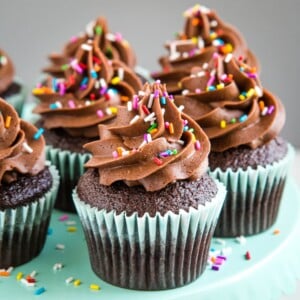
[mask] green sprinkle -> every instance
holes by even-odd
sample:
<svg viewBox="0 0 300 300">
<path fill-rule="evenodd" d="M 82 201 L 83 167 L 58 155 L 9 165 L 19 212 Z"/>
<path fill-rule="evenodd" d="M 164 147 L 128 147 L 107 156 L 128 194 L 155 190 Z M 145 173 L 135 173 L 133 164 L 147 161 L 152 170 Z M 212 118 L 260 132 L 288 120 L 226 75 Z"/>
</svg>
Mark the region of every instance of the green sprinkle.
<svg viewBox="0 0 300 300">
<path fill-rule="evenodd" d="M 95 27 L 95 31 L 96 35 L 101 35 L 102 33 L 102 27 L 98 25 L 98 26 Z"/>
<path fill-rule="evenodd" d="M 193 133 L 194 132 L 194 128 L 190 128 L 188 131 Z"/>
<path fill-rule="evenodd" d="M 177 155 L 178 153 L 177 149 L 173 149 L 172 153 L 173 155 Z"/>
<path fill-rule="evenodd" d="M 68 69 L 69 65 L 67 64 L 65 64 L 61 66 L 61 70 L 65 71 L 66 70 Z"/>
<path fill-rule="evenodd" d="M 230 123 L 235 124 L 236 122 L 236 118 L 232 118 L 230 122 Z"/>
<path fill-rule="evenodd" d="M 148 129 L 147 132 L 150 133 L 153 129 L 157 128 L 157 123 L 153 123 Z"/>
</svg>

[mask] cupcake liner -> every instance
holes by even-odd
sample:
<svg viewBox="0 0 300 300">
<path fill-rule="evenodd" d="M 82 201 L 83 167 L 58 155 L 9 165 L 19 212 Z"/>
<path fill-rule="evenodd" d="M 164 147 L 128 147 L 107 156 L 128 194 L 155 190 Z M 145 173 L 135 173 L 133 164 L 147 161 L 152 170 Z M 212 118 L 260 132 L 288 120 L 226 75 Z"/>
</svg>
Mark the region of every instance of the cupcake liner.
<svg viewBox="0 0 300 300">
<path fill-rule="evenodd" d="M 138 217 L 137 212 L 128 217 L 125 212 L 118 215 L 113 211 L 99 210 L 80 200 L 75 188 L 73 192 L 73 199 L 82 224 L 87 242 L 92 269 L 102 279 L 112 284 L 126 288 L 144 290 L 160 290 L 178 287 L 194 281 L 204 271 L 207 262 L 209 246 L 213 233 L 226 193 L 224 186 L 217 181 L 218 192 L 214 199 L 204 205 L 199 205 L 198 209 L 190 208 L 189 211 L 180 210 L 178 214 L 169 211 L 163 216 L 158 213 L 152 218 L 147 212 L 143 217 Z"/>
<path fill-rule="evenodd" d="M 22 112 L 25 101 L 26 100 L 27 90 L 24 84 L 19 78 L 15 78 L 14 81 L 16 83 L 20 85 L 21 89 L 19 93 L 6 97 L 5 100 L 15 108 L 19 115 L 20 117 L 22 114 Z"/>
<path fill-rule="evenodd" d="M 57 191 L 58 190 L 59 178 L 58 172 L 54 166 L 49 167 L 53 180 L 52 188 L 40 198 L 23 206 L 15 208 L 10 208 L 0 211 L 0 268 L 7 268 L 11 266 L 17 266 L 26 263 L 38 255 L 41 251 L 45 243 L 49 223 Z"/>
<path fill-rule="evenodd" d="M 47 145 L 46 148 L 46 158 L 52 162 L 56 166 L 59 171 L 60 175 L 60 184 L 56 201 L 55 202 L 55 208 L 66 211 L 71 212 L 76 212 L 72 198 L 72 191 L 76 185 L 80 176 L 84 173 L 84 164 L 91 158 L 91 154 L 87 153 L 83 154 L 73 152 L 66 150 L 64 150 Z"/>
<path fill-rule="evenodd" d="M 288 154 L 281 160 L 265 167 L 259 166 L 256 170 L 249 167 L 245 170 L 240 169 L 236 171 L 229 169 L 223 171 L 219 168 L 209 172 L 212 177 L 219 180 L 224 183 L 227 189 L 227 195 L 219 219 L 215 232 L 215 236 L 222 237 L 234 237 L 243 235 L 246 236 L 253 235 L 264 231 L 273 225 L 277 218 L 281 197 L 284 189 L 285 183 L 294 155 L 294 150 L 292 146 L 288 144 Z"/>
</svg>

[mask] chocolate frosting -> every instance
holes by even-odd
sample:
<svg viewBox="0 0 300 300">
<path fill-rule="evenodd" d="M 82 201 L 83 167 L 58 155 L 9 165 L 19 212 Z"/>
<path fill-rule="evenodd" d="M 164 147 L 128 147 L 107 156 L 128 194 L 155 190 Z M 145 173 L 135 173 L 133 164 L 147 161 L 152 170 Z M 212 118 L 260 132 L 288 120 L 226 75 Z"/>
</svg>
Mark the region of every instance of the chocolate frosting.
<svg viewBox="0 0 300 300">
<path fill-rule="evenodd" d="M 17 113 L 13 107 L 1 98 L 0 99 L 0 161 L 1 159 L 0 168 L 0 184 L 3 182 L 11 182 L 17 180 L 19 173 L 24 174 L 37 175 L 45 166 L 45 156 L 44 152 L 45 144 L 44 139 L 42 136 L 34 138 L 37 130 L 34 126 L 20 119 Z"/>
<path fill-rule="evenodd" d="M 208 162 L 208 155 L 210 148 L 209 140 L 200 127 L 189 117 L 174 105 L 172 97 L 168 95 L 165 86 L 158 83 L 145 85 L 143 90 L 133 103 L 133 109 L 120 108 L 120 111 L 114 124 L 108 126 L 100 125 L 99 130 L 101 139 L 87 144 L 83 146 L 94 155 L 84 166 L 90 168 L 98 168 L 100 180 L 100 184 L 109 185 L 118 181 L 124 181 L 128 186 L 141 185 L 148 191 L 160 190 L 173 181 L 188 179 L 192 180 L 200 178 L 206 170 Z"/>
<path fill-rule="evenodd" d="M 75 136 L 98 137 L 98 132 L 97 125 L 104 122 L 105 123 L 114 118 L 117 113 L 117 105 L 125 103 L 130 99 L 142 88 L 142 84 L 140 80 L 130 68 L 120 61 L 116 60 L 109 61 L 93 41 L 90 39 L 87 43 L 83 43 L 78 49 L 74 58 L 70 60 L 70 63 L 65 65 L 63 76 L 58 78 L 50 76 L 43 85 L 33 90 L 33 94 L 38 97 L 41 101 L 34 110 L 35 113 L 41 114 L 44 120 L 44 125 L 47 129 L 58 128 L 63 128 L 71 135 Z"/>
<path fill-rule="evenodd" d="M 152 74 L 154 79 L 159 79 L 166 83 L 167 87 L 170 92 L 177 93 L 181 91 L 179 83 L 180 79 L 190 74 L 191 68 L 195 66 L 202 66 L 213 53 L 217 52 L 223 55 L 231 53 L 237 58 L 242 58 L 244 62 L 248 63 L 249 65 L 259 67 L 258 61 L 248 48 L 244 38 L 238 30 L 232 26 L 223 22 L 215 12 L 203 6 L 195 5 L 184 13 L 186 20 L 183 32 L 179 34 L 176 40 L 167 43 L 166 47 L 169 52 L 169 56 L 164 56 L 159 59 L 160 64 L 163 70 L 162 72 L 156 72 Z"/>
<path fill-rule="evenodd" d="M 76 37 L 72 37 L 70 41 L 64 46 L 62 53 L 58 54 L 56 53 L 50 54 L 49 58 L 52 64 L 44 69 L 44 71 L 51 74 L 55 76 L 60 76 L 63 72 L 63 68 L 65 64 L 69 63 L 70 58 L 74 57 L 78 49 L 83 43 L 87 43 L 89 39 L 90 40 L 94 40 L 95 44 L 103 53 L 109 60 L 115 60 L 123 62 L 127 66 L 132 69 L 136 66 L 136 56 L 133 50 L 128 41 L 124 39 L 120 33 L 111 33 L 109 29 L 107 24 L 107 20 L 103 17 L 99 17 L 94 21 L 90 22 L 86 27 L 85 33 L 80 35 Z"/>
<path fill-rule="evenodd" d="M 14 67 L 12 61 L 8 55 L 1 49 L 0 50 L 0 94 L 6 91 L 13 82 L 14 74 Z"/>
<path fill-rule="evenodd" d="M 212 151 L 219 152 L 242 145 L 245 145 L 254 149 L 268 142 L 278 135 L 284 125 L 285 119 L 285 112 L 283 106 L 279 100 L 268 91 L 262 88 L 254 69 L 232 57 L 229 53 L 225 58 L 215 53 L 204 67 L 196 68 L 192 68 L 192 75 L 182 79 L 181 84 L 183 88 L 183 95 L 179 95 L 175 96 L 175 101 L 177 105 L 184 105 L 186 113 L 190 115 L 203 129 L 208 136 L 211 142 Z"/>
</svg>

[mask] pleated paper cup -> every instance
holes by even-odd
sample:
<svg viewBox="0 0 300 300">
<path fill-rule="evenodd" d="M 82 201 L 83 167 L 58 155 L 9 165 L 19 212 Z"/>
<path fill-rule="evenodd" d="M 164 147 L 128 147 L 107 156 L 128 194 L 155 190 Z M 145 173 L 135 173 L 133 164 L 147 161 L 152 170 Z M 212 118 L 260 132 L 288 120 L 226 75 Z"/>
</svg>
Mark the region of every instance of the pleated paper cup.
<svg viewBox="0 0 300 300">
<path fill-rule="evenodd" d="M 72 192 L 77 183 L 79 178 L 84 172 L 84 164 L 91 158 L 91 154 L 87 153 L 83 154 L 72 152 L 68 150 L 64 150 L 47 145 L 46 148 L 46 155 L 47 159 L 51 161 L 55 165 L 59 171 L 60 175 L 60 182 L 59 189 L 55 203 L 55 208 L 65 211 L 70 212 L 76 212 L 72 198 Z"/>
<path fill-rule="evenodd" d="M 222 183 L 216 182 L 219 191 L 212 201 L 198 207 L 198 209 L 190 208 L 189 211 L 180 210 L 178 214 L 169 211 L 163 216 L 158 212 L 153 218 L 147 213 L 142 217 L 138 217 L 137 212 L 128 217 L 125 212 L 117 215 L 115 211 L 108 212 L 104 209 L 100 210 L 87 204 L 79 198 L 76 188 L 73 193 L 74 202 L 84 230 L 89 252 L 91 266 L 94 272 L 102 279 L 114 285 L 130 289 L 147 290 L 158 290 L 176 288 L 192 282 L 199 277 L 206 267 L 210 243 L 226 192 Z"/>
<path fill-rule="evenodd" d="M 20 91 L 17 93 L 12 95 L 5 98 L 6 101 L 13 106 L 20 116 L 21 116 L 23 108 L 25 103 L 27 92 L 27 90 L 24 84 L 19 78 L 15 78 L 14 81 L 16 83 L 19 85 L 20 85 Z"/>
<path fill-rule="evenodd" d="M 260 233 L 268 229 L 275 223 L 277 216 L 285 184 L 294 155 L 294 148 L 289 144 L 287 155 L 279 161 L 264 167 L 260 166 L 256 169 L 249 167 L 245 170 L 239 169 L 235 172 L 230 169 L 223 171 L 219 168 L 209 172 L 210 176 L 223 182 L 227 190 L 227 194 L 215 232 L 215 236 L 220 237 L 227 237 L 248 236 Z"/>
<path fill-rule="evenodd" d="M 14 267 L 25 263 L 31 260 L 39 254 L 43 248 L 46 239 L 48 227 L 52 211 L 58 188 L 59 180 L 58 172 L 54 166 L 49 166 L 53 181 L 52 188 L 41 197 L 23 206 L 15 208 L 10 208 L 0 211 L 0 268 Z"/>
</svg>

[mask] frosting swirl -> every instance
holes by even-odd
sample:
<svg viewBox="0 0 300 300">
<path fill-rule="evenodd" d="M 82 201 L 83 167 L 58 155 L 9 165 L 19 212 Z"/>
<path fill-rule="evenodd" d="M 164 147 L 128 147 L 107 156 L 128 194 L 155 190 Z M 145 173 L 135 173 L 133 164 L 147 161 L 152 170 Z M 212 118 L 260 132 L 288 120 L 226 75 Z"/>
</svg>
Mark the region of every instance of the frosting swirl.
<svg viewBox="0 0 300 300">
<path fill-rule="evenodd" d="M 177 108 L 173 102 L 173 98 L 169 96 L 164 85 L 156 84 L 145 84 L 143 90 L 132 104 L 132 111 L 130 106 L 129 111 L 125 107 L 121 107 L 115 123 L 109 126 L 99 125 L 101 139 L 87 144 L 83 146 L 94 155 L 84 166 L 91 168 L 98 168 L 100 180 L 100 184 L 109 185 L 117 181 L 124 181 L 128 186 L 141 185 L 148 191 L 160 190 L 170 183 L 179 180 L 200 178 L 207 168 L 207 159 L 210 148 L 209 140 L 200 127 L 189 117 L 181 112 L 181 108 Z"/>
<path fill-rule="evenodd" d="M 246 145 L 252 148 L 256 148 L 268 142 L 278 135 L 284 124 L 285 120 L 285 111 L 280 101 L 267 90 L 263 90 L 254 69 L 240 61 L 233 58 L 231 53 L 224 58 L 216 53 L 211 58 L 211 60 L 203 66 L 192 69 L 192 75 L 181 80 L 184 94 L 175 96 L 176 105 L 185 105 L 185 112 L 191 116 L 203 129 L 208 136 L 211 142 L 212 151 L 217 152 L 221 152 L 227 149 L 242 145 Z"/>
<path fill-rule="evenodd" d="M 8 55 L 1 49 L 0 50 L 0 93 L 1 93 L 5 92 L 12 83 L 13 82 L 14 74 L 14 67 L 12 61 Z"/>
<path fill-rule="evenodd" d="M 154 79 L 160 79 L 166 83 L 169 91 L 175 93 L 180 92 L 181 88 L 179 84 L 180 79 L 189 75 L 192 67 L 203 65 L 212 54 L 217 51 L 220 54 L 224 55 L 231 53 L 237 58 L 242 57 L 244 62 L 252 66 L 258 66 L 258 62 L 252 53 L 248 49 L 246 42 L 240 32 L 232 26 L 223 22 L 215 12 L 203 6 L 195 5 L 184 13 L 186 20 L 183 33 L 178 34 L 177 39 L 166 44 L 166 47 L 169 52 L 169 56 L 164 56 L 159 59 L 160 64 L 163 70 L 162 72 L 154 72 L 152 75 Z"/>
<path fill-rule="evenodd" d="M 45 156 L 44 151 L 45 143 L 43 138 L 34 126 L 20 119 L 17 113 L 13 107 L 1 98 L 0 99 L 0 162 L 0 182 L 11 182 L 17 180 L 18 173 L 25 174 L 35 175 L 45 168 Z"/>
<path fill-rule="evenodd" d="M 134 96 L 134 94 L 142 88 L 141 81 L 132 70 L 120 61 L 115 60 L 109 61 L 97 46 L 94 41 L 90 40 L 86 43 L 83 43 L 78 49 L 75 56 L 64 68 L 64 76 L 56 78 L 51 76 L 44 82 L 44 86 L 39 86 L 33 90 L 33 94 L 38 97 L 41 101 L 34 110 L 34 112 L 41 114 L 44 121 L 44 125 L 47 129 L 58 128 L 63 128 L 71 135 L 75 136 L 98 137 L 98 132 L 97 125 L 103 122 L 107 122 L 114 118 L 117 112 L 117 105 L 125 103 Z"/>
<path fill-rule="evenodd" d="M 50 54 L 49 58 L 52 64 L 44 69 L 44 71 L 51 74 L 55 76 L 59 76 L 63 73 L 64 65 L 68 63 L 70 58 L 74 57 L 78 49 L 81 45 L 89 40 L 94 40 L 95 44 L 104 54 L 109 60 L 118 60 L 122 62 L 127 66 L 132 69 L 136 66 L 136 56 L 133 50 L 128 41 L 124 39 L 120 33 L 111 33 L 109 29 L 107 24 L 107 20 L 103 17 L 98 17 L 95 21 L 91 21 L 86 27 L 85 33 L 80 35 L 76 37 L 72 37 L 70 41 L 65 45 L 63 50 L 61 54 L 54 53 Z"/>
</svg>

